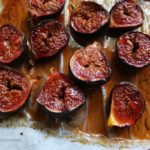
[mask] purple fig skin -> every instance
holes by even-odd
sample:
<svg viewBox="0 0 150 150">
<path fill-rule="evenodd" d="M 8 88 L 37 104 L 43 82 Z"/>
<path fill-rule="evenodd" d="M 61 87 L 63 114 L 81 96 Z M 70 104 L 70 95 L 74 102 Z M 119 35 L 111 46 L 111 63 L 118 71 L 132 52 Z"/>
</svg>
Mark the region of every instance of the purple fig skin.
<svg viewBox="0 0 150 150">
<path fill-rule="evenodd" d="M 28 98 L 30 94 L 31 90 L 31 84 L 28 78 L 22 73 L 15 70 L 11 69 L 7 67 L 0 67 L 0 112 L 3 113 L 11 113 L 16 111 L 21 108 Z"/>
<path fill-rule="evenodd" d="M 119 31 L 117 29 L 121 30 L 121 31 L 123 30 L 128 31 L 126 30 L 131 30 L 141 26 L 143 24 L 144 18 L 144 14 L 142 9 L 135 1 L 131 0 L 122 0 L 124 1 L 117 2 L 113 7 L 111 10 L 110 15 L 110 22 L 109 26 L 110 30 L 115 30 Z"/>
<path fill-rule="evenodd" d="M 137 68 L 142 68 L 150 64 L 150 36 L 147 34 L 146 34 L 139 32 L 128 32 L 118 38 L 116 46 L 116 54 L 120 61 L 125 64 L 133 68 L 139 69 Z"/>
<path fill-rule="evenodd" d="M 111 74 L 111 69 L 110 65 L 104 55 L 103 52 L 100 51 L 101 47 L 96 43 L 93 44 L 87 47 L 77 50 L 71 58 L 70 60 L 70 64 L 69 65 L 72 76 L 78 81 L 82 83 L 86 84 L 90 86 L 97 84 L 103 84 L 107 82 L 110 78 Z"/>
<path fill-rule="evenodd" d="M 136 122 L 141 116 L 145 109 L 145 101 L 142 95 L 138 89 L 137 88 L 137 87 L 132 84 L 128 82 L 120 82 L 119 84 L 115 85 L 113 89 L 112 90 L 110 99 L 111 103 L 111 108 L 110 115 L 108 121 L 109 126 L 115 126 L 122 127 L 129 126 L 133 126 Z"/>
<path fill-rule="evenodd" d="M 6 25 L 5 25 L 1 27 L 0 28 L 0 62 L 6 65 L 12 64 L 13 63 L 20 59 L 23 54 L 24 53 L 27 46 L 26 42 L 26 38 L 25 37 L 15 26 L 8 24 Z"/>
<path fill-rule="evenodd" d="M 65 4 L 65 0 L 28 0 L 27 2 L 29 11 L 30 11 L 32 16 L 40 17 L 51 16 L 52 16 L 60 12 L 63 8 Z"/>
<path fill-rule="evenodd" d="M 88 1 L 84 1 L 79 3 L 78 3 L 73 10 L 71 14 L 70 21 L 70 25 L 72 29 L 76 32 L 81 34 L 85 34 L 90 35 L 95 33 L 99 30 L 105 25 L 108 23 L 109 19 L 109 14 L 105 8 L 101 5 L 95 2 Z"/>
<path fill-rule="evenodd" d="M 65 114 L 69 114 L 72 112 L 73 112 L 83 105 L 85 102 L 85 97 L 83 93 L 80 88 L 76 85 L 64 75 L 63 74 L 56 71 L 55 71 L 50 74 L 49 78 L 46 82 L 37 98 L 37 102 L 45 108 L 51 114 L 58 116 L 58 117 L 63 115 Z"/>
<path fill-rule="evenodd" d="M 66 47 L 69 41 L 69 37 L 67 32 L 62 24 L 55 20 L 44 20 L 37 26 L 32 30 L 31 37 L 31 44 L 33 55 L 36 58 L 34 59 L 39 59 L 44 58 L 51 57 L 57 54 L 58 53 Z"/>
</svg>

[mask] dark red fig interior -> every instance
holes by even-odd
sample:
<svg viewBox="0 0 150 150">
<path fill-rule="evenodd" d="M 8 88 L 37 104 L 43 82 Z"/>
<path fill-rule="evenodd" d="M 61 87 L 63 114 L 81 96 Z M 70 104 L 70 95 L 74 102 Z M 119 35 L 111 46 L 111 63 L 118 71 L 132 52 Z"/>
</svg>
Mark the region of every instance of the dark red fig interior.
<svg viewBox="0 0 150 150">
<path fill-rule="evenodd" d="M 29 96 L 31 90 L 31 86 L 30 82 L 23 74 L 11 69 L 7 68 L 0 68 L 0 112 L 13 112 L 19 109 L 25 102 Z"/>
<path fill-rule="evenodd" d="M 143 112 L 145 108 L 145 102 L 143 97 L 136 87 L 130 83 L 126 82 L 121 82 L 121 83 L 115 86 L 112 91 L 111 99 L 112 103 L 111 108 L 113 112 L 114 117 L 120 126 L 127 126 L 134 125 L 139 117 L 140 117 Z"/>
<path fill-rule="evenodd" d="M 150 36 L 146 34 L 144 34 L 140 32 L 128 32 L 120 37 L 117 42 L 117 51 L 116 49 L 117 55 L 121 61 L 127 64 L 136 68 L 138 68 L 146 66 L 150 64 Z"/>
<path fill-rule="evenodd" d="M 129 0 L 126 0 L 119 2 L 115 4 L 116 5 L 112 8 L 111 12 L 110 21 L 110 28 L 134 28 L 139 26 L 142 25 L 144 18 L 143 10 L 142 9 L 135 1 Z"/>
<path fill-rule="evenodd" d="M 102 83 L 107 82 L 110 78 L 111 73 L 111 69 L 107 60 L 104 55 L 102 51 L 101 50 L 100 52 L 101 48 L 97 43 L 94 43 L 94 44 L 84 48 L 82 48 L 76 51 L 72 57 L 70 61 L 70 69 L 73 76 L 80 81 L 82 81 L 86 83 L 92 84 L 93 83 Z"/>
<path fill-rule="evenodd" d="M 14 61 L 15 60 L 22 54 L 23 50 L 24 46 L 23 48 L 24 37 L 22 33 L 16 29 L 17 28 L 11 25 L 5 25 L 1 27 L 0 28 L 0 62 L 6 64 L 8 64 Z"/>
<path fill-rule="evenodd" d="M 76 31 L 80 33 L 82 33 L 87 34 L 96 32 L 99 29 L 108 22 L 109 16 L 108 12 L 103 7 L 103 6 L 98 4 L 98 3 L 93 2 L 89 2 L 83 1 L 85 2 L 80 2 L 74 9 L 72 12 L 71 17 L 71 27 Z"/>
<path fill-rule="evenodd" d="M 32 15 L 39 17 L 51 15 L 53 15 L 57 13 L 63 9 L 65 2 L 65 0 L 28 0 L 28 5 L 29 11 L 30 11 Z"/>
<path fill-rule="evenodd" d="M 63 25 L 57 21 L 53 20 L 47 20 L 43 22 L 42 22 L 36 27 L 33 30 L 31 34 L 31 41 L 32 51 L 34 55 L 34 57 L 38 59 L 41 58 L 48 57 L 52 56 L 56 54 L 60 51 L 67 46 L 69 39 L 68 35 Z"/>
<path fill-rule="evenodd" d="M 55 71 L 56 72 L 51 73 L 48 80 L 45 84 L 40 93 L 37 99 L 37 102 L 42 105 L 48 110 L 53 113 L 63 113 L 70 112 L 76 109 L 80 106 L 85 103 L 85 98 L 83 92 L 73 83 L 64 75 Z"/>
</svg>

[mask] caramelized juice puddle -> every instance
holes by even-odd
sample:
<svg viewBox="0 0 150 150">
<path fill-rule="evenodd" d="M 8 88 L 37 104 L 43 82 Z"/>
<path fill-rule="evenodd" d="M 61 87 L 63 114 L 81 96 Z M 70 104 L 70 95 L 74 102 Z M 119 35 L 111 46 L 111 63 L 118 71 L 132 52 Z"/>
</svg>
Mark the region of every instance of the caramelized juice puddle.
<svg viewBox="0 0 150 150">
<path fill-rule="evenodd" d="M 131 134 L 133 138 L 148 139 L 150 139 L 150 66 L 147 67 L 138 71 L 136 75 L 135 82 L 136 86 L 138 87 L 146 101 L 146 109 L 142 116 L 137 122 L 135 126 L 131 127 L 130 131 L 130 135 Z M 138 132 L 139 131 L 141 132 Z"/>
<path fill-rule="evenodd" d="M 102 92 L 100 87 L 95 89 L 94 88 L 92 89 L 87 89 L 86 91 L 88 99 L 88 108 L 86 118 L 82 131 L 89 134 L 95 135 L 99 136 L 97 135 L 103 135 L 108 136 L 107 133 L 105 121 L 104 115 L 103 104 Z"/>
<path fill-rule="evenodd" d="M 33 85 L 31 96 L 29 100 L 23 109 L 17 114 L 11 117 L 9 127 L 14 126 L 14 121 L 17 128 L 18 124 L 18 117 L 25 122 L 26 126 L 30 126 L 37 129 L 48 129 L 47 131 L 49 134 L 49 130 L 54 131 L 59 135 L 68 132 L 72 132 L 76 134 L 81 133 L 85 133 L 89 135 L 104 135 L 113 138 L 113 137 L 141 139 L 150 139 L 150 121 L 149 117 L 150 115 L 149 104 L 150 106 L 149 97 L 150 99 L 149 90 L 150 89 L 149 84 L 150 68 L 148 67 L 137 72 L 132 71 L 128 71 L 120 66 L 116 60 L 114 51 L 116 39 L 104 37 L 103 33 L 99 38 L 95 40 L 101 43 L 104 47 L 104 52 L 108 58 L 111 64 L 112 68 L 112 76 L 109 82 L 102 86 L 95 89 L 88 89 L 85 86 L 83 89 L 87 98 L 86 104 L 75 114 L 70 118 L 66 120 L 50 116 L 38 106 L 36 102 L 36 98 L 40 90 L 48 77 L 50 67 L 54 67 L 69 76 L 69 72 L 68 65 L 70 59 L 74 52 L 82 46 L 78 45 L 71 36 L 69 44 L 60 54 L 59 53 L 56 57 L 40 61 L 35 63 L 34 67 L 29 66 L 26 58 L 22 63 L 13 66 L 13 67 L 23 72 L 30 78 Z M 112 128 L 111 130 L 107 130 L 106 125 L 106 114 L 105 110 L 106 104 L 109 99 L 110 92 L 113 86 L 120 81 L 128 81 L 136 84 L 142 93 L 146 100 L 147 105 L 146 110 L 138 121 L 135 126 L 131 127 L 123 128 Z M 13 24 L 26 34 L 29 43 L 29 37 L 31 29 L 30 20 L 30 15 L 26 7 L 25 1 L 19 0 L 2 0 L 4 6 L 5 6 L 0 16 L 0 25 L 8 23 Z M 65 10 L 56 19 L 62 22 L 64 22 L 69 34 L 68 24 L 69 22 L 69 13 L 71 9 L 70 4 L 76 5 L 74 4 L 80 1 L 78 0 L 71 0 L 66 2 Z M 142 6 L 146 14 L 145 23 L 139 30 L 149 34 L 149 28 L 150 24 L 149 17 L 148 13 L 150 8 L 148 8 L 142 0 Z M 105 3 L 106 8 L 110 9 L 115 1 L 113 0 L 111 4 L 109 0 L 104 1 L 102 0 L 97 0 L 100 4 Z M 7 120 L 0 124 L 0 126 L 5 127 Z M 24 116 L 19 114 L 24 113 Z"/>
</svg>

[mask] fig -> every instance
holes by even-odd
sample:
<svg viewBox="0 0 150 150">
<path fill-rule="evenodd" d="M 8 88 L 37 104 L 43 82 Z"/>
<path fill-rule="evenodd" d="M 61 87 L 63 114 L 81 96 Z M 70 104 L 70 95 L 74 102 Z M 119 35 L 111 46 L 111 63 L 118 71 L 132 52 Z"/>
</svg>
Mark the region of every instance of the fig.
<svg viewBox="0 0 150 150">
<path fill-rule="evenodd" d="M 78 3 L 73 10 L 71 14 L 71 17 L 70 22 L 71 26 L 74 30 L 75 31 L 79 33 L 86 34 L 91 34 L 96 32 L 97 31 L 107 23 L 109 19 L 109 14 L 105 8 L 101 5 L 95 2 L 88 1 L 84 1 L 79 3 Z"/>
<path fill-rule="evenodd" d="M 56 54 L 66 47 L 69 41 L 69 37 L 63 25 L 57 21 L 55 20 L 43 20 L 36 28 L 32 30 L 31 37 L 31 44 L 33 55 L 36 59 L 38 59 L 52 56 Z"/>
<path fill-rule="evenodd" d="M 59 12 L 63 9 L 65 2 L 65 0 L 28 0 L 28 8 L 32 15 L 38 17 L 51 16 L 58 13 Z"/>
<path fill-rule="evenodd" d="M 19 31 L 18 30 L 17 28 L 11 25 L 5 25 L 1 27 L 0 28 L 0 62 L 4 64 L 9 64 L 13 62 L 19 58 L 22 54 L 24 49 L 25 39 L 23 34 Z"/>
<path fill-rule="evenodd" d="M 31 85 L 29 79 L 23 74 L 15 70 L 11 69 L 7 67 L 1 67 L 0 70 L 0 112 L 3 113 L 8 113 L 17 111 L 26 101 L 29 96 L 31 89 Z"/>
<path fill-rule="evenodd" d="M 91 85 L 93 84 L 97 84 L 101 83 L 102 84 L 106 82 L 110 79 L 111 73 L 111 69 L 109 64 L 102 51 L 99 50 L 101 50 L 101 46 L 96 43 L 93 44 L 88 46 L 84 48 L 82 48 L 76 51 L 73 55 L 70 60 L 70 69 L 71 73 L 76 80 L 77 78 L 77 81 L 81 81 L 83 83 Z"/>
<path fill-rule="evenodd" d="M 144 67 L 150 64 L 150 36 L 146 34 L 144 34 L 140 32 L 129 32 L 119 37 L 119 39 L 117 41 L 117 45 L 116 52 L 117 56 L 121 62 L 122 62 L 130 66 L 135 68 L 139 68 Z"/>
<path fill-rule="evenodd" d="M 83 93 L 80 88 L 76 85 L 67 77 L 63 74 L 53 70 L 50 74 L 49 78 L 45 84 L 44 85 L 36 101 L 52 114 L 58 114 L 58 116 L 63 114 L 67 114 L 75 110 L 81 106 L 85 103 L 85 98 Z"/>
<path fill-rule="evenodd" d="M 124 29 L 122 30 L 132 29 L 136 28 L 142 25 L 144 20 L 144 16 L 142 8 L 134 1 L 132 0 L 122 0 L 124 1 L 117 2 L 113 7 L 110 13 L 110 23 L 109 25 L 110 29 Z"/>
<path fill-rule="evenodd" d="M 122 82 L 120 83 L 114 87 L 111 93 L 111 106 L 110 115 L 107 122 L 109 127 L 114 126 L 116 126 L 121 127 L 134 125 L 143 112 L 145 108 L 145 101 L 142 95 L 136 87 L 132 84 L 128 82 Z"/>
</svg>

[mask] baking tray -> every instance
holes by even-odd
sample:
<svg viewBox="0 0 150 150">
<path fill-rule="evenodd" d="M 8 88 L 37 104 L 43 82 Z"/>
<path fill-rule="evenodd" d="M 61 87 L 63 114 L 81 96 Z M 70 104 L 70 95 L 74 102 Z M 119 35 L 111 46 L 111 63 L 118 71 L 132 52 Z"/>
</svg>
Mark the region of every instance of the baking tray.
<svg viewBox="0 0 150 150">
<path fill-rule="evenodd" d="M 98 37 L 87 42 L 82 41 L 82 45 L 75 41 L 73 36 L 70 34 L 70 38 L 69 45 L 59 54 L 55 57 L 37 62 L 32 66 L 29 64 L 31 63 L 27 57 L 20 63 L 12 66 L 11 67 L 21 71 L 27 75 L 33 84 L 30 98 L 23 108 L 18 112 L 12 116 L 0 121 L 0 144 L 0 149 L 7 149 L 11 146 L 12 149 L 34 149 L 33 146 L 37 149 L 45 149 L 49 146 L 53 146 L 54 149 L 70 149 L 68 148 L 77 149 L 88 149 L 109 148 L 113 149 L 118 148 L 131 148 L 135 149 L 143 148 L 148 149 L 150 144 L 150 89 L 150 68 L 149 66 L 143 69 L 128 72 L 122 70 L 116 62 L 114 55 L 116 39 L 102 34 Z M 39 108 L 36 102 L 36 98 L 41 88 L 48 77 L 51 66 L 69 76 L 68 63 L 71 57 L 76 50 L 83 46 L 90 44 L 95 41 L 100 42 L 104 48 L 104 52 L 107 56 L 111 64 L 112 70 L 113 70 L 111 78 L 109 82 L 102 86 L 98 86 L 92 89 L 83 88 L 86 96 L 86 104 L 76 113 L 72 116 L 66 119 L 62 119 L 50 116 Z M 110 91 L 114 85 L 121 81 L 128 81 L 134 83 L 140 90 L 146 101 L 146 109 L 141 117 L 134 126 L 130 127 L 108 129 L 106 125 L 106 103 L 109 98 Z M 38 21 L 37 19 L 33 22 L 28 11 L 25 0 L 1 0 L 0 3 L 1 8 L 0 25 L 7 24 L 9 23 L 14 25 L 23 32 L 24 32 L 27 38 L 29 47 L 30 50 L 30 31 Z M 136 30 L 149 34 L 150 34 L 150 1 L 146 0 L 139 1 L 139 2 L 144 12 L 145 18 L 143 26 Z M 81 0 L 67 0 L 64 9 L 60 15 L 55 18 L 64 24 L 68 32 L 70 33 L 69 27 L 69 18 L 71 7 Z M 114 0 L 94 0 L 103 5 L 109 12 L 116 1 Z"/>
</svg>

